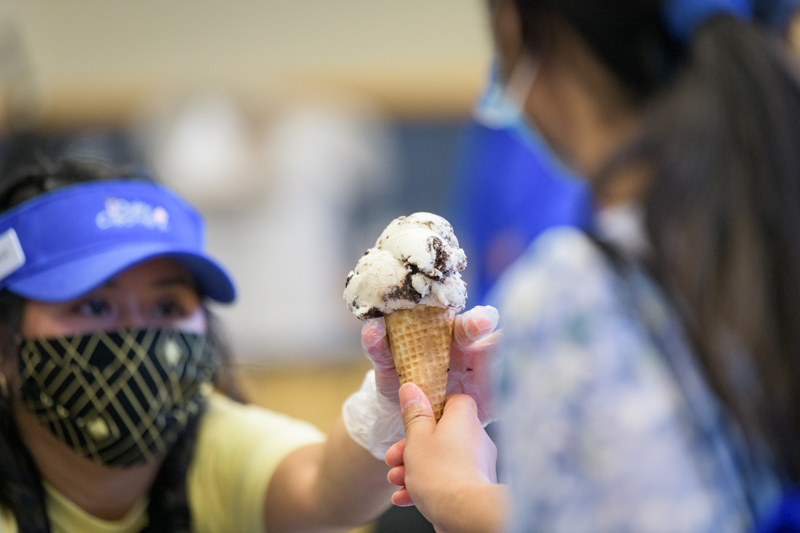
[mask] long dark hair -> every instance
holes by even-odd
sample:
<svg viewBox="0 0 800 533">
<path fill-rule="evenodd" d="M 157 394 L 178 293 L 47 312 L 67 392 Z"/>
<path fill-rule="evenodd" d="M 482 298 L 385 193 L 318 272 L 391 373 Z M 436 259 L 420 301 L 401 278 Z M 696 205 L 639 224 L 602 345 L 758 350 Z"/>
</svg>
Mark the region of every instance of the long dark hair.
<svg viewBox="0 0 800 533">
<path fill-rule="evenodd" d="M 633 102 L 641 104 L 645 117 L 643 133 L 634 146 L 625 148 L 623 161 L 646 162 L 653 183 L 645 196 L 646 224 L 653 248 L 648 265 L 671 299 L 693 344 L 710 385 L 742 426 L 754 449 L 766 447 L 777 470 L 793 482 L 800 482 L 800 226 L 800 92 L 795 60 L 782 40 L 756 20 L 752 24 L 721 12 L 701 25 L 687 44 L 673 41 L 663 21 L 664 2 L 657 0 L 515 0 L 523 21 L 524 38 L 531 43 L 544 17 L 556 17 L 572 26 L 625 88 Z"/>
<path fill-rule="evenodd" d="M 45 505 L 45 497 L 40 475 L 33 460 L 21 440 L 12 415 L 12 407 L 8 398 L 0 393 L 0 507 L 8 509 L 14 514 L 21 533 L 42 533 L 50 531 Z M 202 412 L 193 417 L 167 455 L 150 491 L 148 531 L 191 532 L 191 522 L 187 494 L 186 479 Z M 146 179 L 143 175 L 136 173 L 127 174 L 98 163 L 87 161 L 63 161 L 56 163 L 43 160 L 37 164 L 27 166 L 10 176 L 0 185 L 0 212 L 45 192 L 81 182 L 115 178 Z M 25 299 L 3 289 L 0 293 L 0 359 L 14 356 L 18 349 L 18 338 Z M 208 334 L 212 348 L 221 360 L 225 370 L 229 355 L 219 324 L 207 307 L 206 314 L 209 321 Z M 224 370 L 221 374 L 223 392 L 241 399 L 230 376 Z"/>
</svg>

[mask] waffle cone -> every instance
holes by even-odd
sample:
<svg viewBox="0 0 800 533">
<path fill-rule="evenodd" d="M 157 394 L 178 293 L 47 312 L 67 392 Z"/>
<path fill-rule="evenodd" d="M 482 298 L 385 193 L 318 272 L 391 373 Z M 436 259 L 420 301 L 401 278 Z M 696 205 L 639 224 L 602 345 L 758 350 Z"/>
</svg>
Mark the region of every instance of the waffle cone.
<svg viewBox="0 0 800 533">
<path fill-rule="evenodd" d="M 401 384 L 412 382 L 421 388 L 429 399 L 437 422 L 441 416 L 444 404 L 449 366 L 450 347 L 455 315 L 453 309 L 422 305 L 413 308 L 401 310 L 385 315 L 387 334 Z"/>
</svg>

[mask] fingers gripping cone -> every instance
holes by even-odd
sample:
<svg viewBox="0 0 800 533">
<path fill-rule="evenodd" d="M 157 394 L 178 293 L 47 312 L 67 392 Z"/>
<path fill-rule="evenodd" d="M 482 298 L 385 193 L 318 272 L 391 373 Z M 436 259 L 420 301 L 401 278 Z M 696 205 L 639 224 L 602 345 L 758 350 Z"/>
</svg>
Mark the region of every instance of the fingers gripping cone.
<svg viewBox="0 0 800 533">
<path fill-rule="evenodd" d="M 444 404 L 449 364 L 450 350 L 455 314 L 453 309 L 422 305 L 418 305 L 414 308 L 401 310 L 385 315 L 386 326 L 391 350 L 401 383 L 412 382 L 421 388 L 429 399 L 437 422 L 441 416 Z"/>
</svg>

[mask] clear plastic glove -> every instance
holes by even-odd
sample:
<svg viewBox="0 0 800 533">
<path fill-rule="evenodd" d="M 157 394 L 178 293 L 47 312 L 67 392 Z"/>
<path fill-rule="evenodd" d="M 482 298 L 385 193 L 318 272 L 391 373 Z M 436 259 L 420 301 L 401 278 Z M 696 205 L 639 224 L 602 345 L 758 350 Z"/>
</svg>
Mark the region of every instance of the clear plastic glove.
<svg viewBox="0 0 800 533">
<path fill-rule="evenodd" d="M 362 348 L 373 364 L 374 369 L 368 372 L 360 390 L 349 397 L 343 407 L 343 416 L 346 427 L 352 438 L 381 460 L 390 446 L 405 437 L 398 396 L 400 384 L 389 345 L 383 318 L 365 320 L 361 334 Z M 455 320 L 447 389 L 447 395 L 462 393 L 470 395 L 476 402 L 480 421 L 484 426 L 495 420 L 491 403 L 491 375 L 490 368 L 496 357 L 494 347 L 499 337 L 499 332 L 495 332 L 499 318 L 498 310 L 490 306 L 478 306 L 457 316 Z"/>
</svg>

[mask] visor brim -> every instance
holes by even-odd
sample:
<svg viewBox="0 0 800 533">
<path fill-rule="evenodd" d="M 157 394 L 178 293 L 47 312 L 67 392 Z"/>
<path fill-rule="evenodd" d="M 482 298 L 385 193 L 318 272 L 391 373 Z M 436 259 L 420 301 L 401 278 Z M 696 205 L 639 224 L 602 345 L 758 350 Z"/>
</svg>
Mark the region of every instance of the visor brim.
<svg viewBox="0 0 800 533">
<path fill-rule="evenodd" d="M 7 287 L 9 291 L 29 299 L 52 302 L 62 302 L 76 298 L 101 285 L 118 274 L 138 263 L 159 257 L 169 257 L 176 260 L 190 271 L 201 295 L 221 303 L 231 303 L 235 298 L 235 288 L 229 275 L 216 261 L 203 254 L 198 254 L 196 250 L 183 250 L 172 245 L 157 243 L 151 243 L 135 246 L 127 246 L 122 249 L 112 249 L 61 264 L 27 276 L 22 280 L 10 282 Z"/>
</svg>

